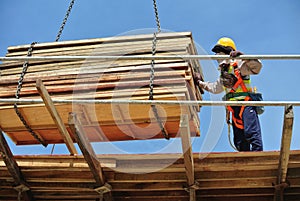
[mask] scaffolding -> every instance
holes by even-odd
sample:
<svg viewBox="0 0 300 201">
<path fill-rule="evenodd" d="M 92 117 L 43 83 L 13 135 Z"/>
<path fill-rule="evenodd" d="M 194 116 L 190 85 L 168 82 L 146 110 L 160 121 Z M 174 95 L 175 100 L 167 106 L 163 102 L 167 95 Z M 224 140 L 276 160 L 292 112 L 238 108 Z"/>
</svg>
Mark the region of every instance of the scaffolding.
<svg viewBox="0 0 300 201">
<path fill-rule="evenodd" d="M 226 156 L 221 157 L 248 157 L 249 160 L 254 160 L 258 157 L 279 157 L 276 183 L 273 183 L 274 195 L 274 200 L 283 201 L 285 189 L 293 188 L 296 190 L 291 190 L 291 196 L 299 196 L 299 184 L 291 183 L 287 180 L 288 174 L 288 170 L 290 165 L 289 160 L 291 154 L 293 162 L 292 172 L 299 171 L 300 167 L 298 163 L 294 159 L 300 157 L 300 153 L 290 151 L 291 140 L 294 116 L 293 111 L 293 106 L 300 106 L 300 101 L 181 101 L 159 100 L 118 100 L 114 99 L 106 100 L 87 100 L 89 99 L 74 100 L 52 99 L 41 82 L 39 85 L 43 99 L 23 99 L 1 98 L 0 103 L 11 104 L 38 104 L 45 103 L 52 113 L 53 118 L 64 134 L 66 144 L 71 154 L 70 158 L 64 160 L 73 160 L 73 164 L 78 159 L 77 152 L 69 135 L 60 119 L 59 115 L 55 108 L 55 104 L 65 103 L 68 104 L 74 103 L 79 104 L 104 104 L 163 105 L 198 106 L 243 106 L 284 106 L 284 121 L 282 135 L 281 147 L 279 155 L 271 153 L 250 153 L 244 156 L 238 153 L 234 155 L 231 153 Z M 99 196 L 100 200 L 113 200 L 112 193 L 114 189 L 107 181 L 103 168 L 100 164 L 99 157 L 95 153 L 90 143 L 85 136 L 81 123 L 77 118 L 75 113 L 69 114 L 69 125 L 79 147 L 96 183 L 92 187 Z M 72 60 L 161 60 L 167 59 L 169 60 L 176 59 L 190 60 L 221 59 L 229 59 L 230 57 L 222 55 L 178 55 L 176 56 L 77 56 L 43 56 L 21 57 L 0 57 L 0 61 L 48 61 L 53 60 L 57 61 Z M 198 197 L 202 197 L 201 194 L 197 196 L 196 191 L 206 189 L 201 183 L 201 179 L 196 179 L 195 167 L 194 162 L 197 158 L 193 152 L 191 146 L 190 132 L 188 120 L 188 115 L 182 114 L 180 122 L 180 135 L 182 144 L 183 156 L 182 158 L 187 181 L 184 188 L 188 193 L 189 201 L 196 201 Z M 33 200 L 33 193 L 18 164 L 22 164 L 19 158 L 15 159 L 8 146 L 1 130 L 0 138 L 1 136 L 0 145 L 1 157 L 7 167 L 9 172 L 13 177 L 16 191 L 23 195 L 24 200 Z M 278 59 L 282 60 L 289 59 L 300 59 L 300 55 L 241 55 L 240 59 Z M 297 174 L 290 173 L 290 177 L 295 177 L 300 176 Z M 166 159 L 161 156 L 157 156 L 161 161 Z M 116 195 L 117 200 L 122 199 L 120 195 Z M 175 198 L 178 200 L 185 200 L 185 195 L 181 199 Z M 264 196 L 265 191 L 262 191 L 260 196 Z M 34 160 L 30 157 L 25 160 Z M 90 184 L 83 187 L 89 188 Z M 149 199 L 151 196 L 144 195 Z M 38 161 L 42 160 L 37 156 Z M 76 189 L 81 189 L 77 185 Z M 252 163 L 243 163 L 244 165 Z M 197 170 L 199 169 L 199 165 L 197 165 Z M 118 156 L 109 156 L 114 157 L 118 158 Z"/>
</svg>

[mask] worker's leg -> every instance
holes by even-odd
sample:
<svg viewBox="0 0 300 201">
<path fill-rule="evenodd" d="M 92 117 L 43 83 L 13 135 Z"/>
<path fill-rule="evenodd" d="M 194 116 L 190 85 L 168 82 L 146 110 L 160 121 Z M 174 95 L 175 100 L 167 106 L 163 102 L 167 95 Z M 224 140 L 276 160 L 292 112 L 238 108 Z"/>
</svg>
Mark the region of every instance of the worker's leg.
<svg viewBox="0 0 300 201">
<path fill-rule="evenodd" d="M 239 151 L 250 151 L 250 144 L 247 140 L 244 133 L 244 130 L 239 128 L 232 122 L 233 131 L 234 137 L 234 142 L 235 146 L 238 150 Z M 238 114 L 239 114 L 241 107 L 233 106 L 234 114 L 236 118 L 239 118 Z"/>
<path fill-rule="evenodd" d="M 232 126 L 233 128 L 234 137 L 234 141 L 235 147 L 236 147 L 238 151 L 250 151 L 250 144 L 246 139 L 245 135 L 244 134 L 244 130 L 242 129 L 237 128 L 234 124 L 234 122 Z"/>
<path fill-rule="evenodd" d="M 251 106 L 246 106 L 243 113 L 244 130 L 245 136 L 247 141 L 250 142 L 252 149 L 251 147 L 251 151 L 261 151 L 263 150 L 263 146 L 261 132 L 260 124 L 257 113 L 256 112 L 255 107 Z"/>
</svg>

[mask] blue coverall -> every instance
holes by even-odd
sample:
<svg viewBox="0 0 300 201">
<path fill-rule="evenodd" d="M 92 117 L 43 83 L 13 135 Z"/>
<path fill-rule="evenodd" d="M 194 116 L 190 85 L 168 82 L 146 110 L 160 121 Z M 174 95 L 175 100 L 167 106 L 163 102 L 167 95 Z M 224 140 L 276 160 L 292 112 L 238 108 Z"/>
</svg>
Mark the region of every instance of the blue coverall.
<svg viewBox="0 0 300 201">
<path fill-rule="evenodd" d="M 234 136 L 234 143 L 236 148 L 240 151 L 263 151 L 263 145 L 259 120 L 256 110 L 254 106 L 246 106 L 243 112 L 242 118 L 244 127 L 244 129 L 241 129 L 235 126 L 234 121 L 232 124 Z M 234 111 L 234 115 L 237 119 L 241 117 L 238 117 L 239 112 L 240 114 L 241 106 L 231 106 Z"/>
</svg>

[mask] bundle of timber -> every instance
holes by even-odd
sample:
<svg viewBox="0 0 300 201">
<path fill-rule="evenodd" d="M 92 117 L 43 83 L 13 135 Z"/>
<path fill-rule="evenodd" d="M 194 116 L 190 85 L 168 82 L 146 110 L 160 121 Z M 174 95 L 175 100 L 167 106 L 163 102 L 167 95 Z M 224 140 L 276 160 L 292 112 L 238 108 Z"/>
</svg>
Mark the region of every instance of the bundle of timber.
<svg viewBox="0 0 300 201">
<path fill-rule="evenodd" d="M 33 99 L 40 98 L 35 81 L 41 79 L 52 99 L 64 99 L 68 100 L 83 99 L 108 99 L 147 100 L 149 96 L 149 85 L 151 65 L 151 61 L 147 60 L 70 60 L 56 61 L 50 60 L 30 61 L 23 81 L 20 95 L 20 99 Z M 106 104 L 55 104 L 55 107 L 68 130 L 68 116 L 70 112 L 76 113 L 82 123 L 85 132 L 91 141 L 112 141 L 138 139 L 163 138 L 159 126 L 154 116 L 150 105 Z M 133 55 L 140 55 L 151 56 L 153 34 L 144 34 L 146 35 L 121 36 L 105 38 L 47 43 L 40 43 L 33 46 L 32 56 L 97 56 L 112 55 L 116 56 Z M 193 82 L 192 76 L 195 71 L 202 73 L 199 62 L 195 60 L 189 61 L 178 59 L 176 60 L 155 60 L 154 95 L 154 100 L 201 100 L 201 94 Z M 61 143 L 63 140 L 53 118 L 43 104 L 18 104 L 19 111 L 36 134 L 46 143 Z M 189 113 L 192 136 L 199 135 L 199 121 L 198 117 L 199 107 L 185 107 L 178 105 L 157 105 L 158 113 L 170 137 L 176 137 L 180 118 L 183 113 Z M 181 32 L 179 33 L 159 33 L 158 38 L 156 55 L 185 55 L 198 54 L 190 32 Z M 16 144 L 34 144 L 39 143 L 29 133 L 13 110 L 13 105 L 0 103 L 0 126 Z M 0 98 L 15 98 L 18 83 L 23 67 L 23 61 L 7 61 L 0 65 Z M 8 47 L 7 57 L 16 56 L 26 56 L 30 45 Z"/>
</svg>

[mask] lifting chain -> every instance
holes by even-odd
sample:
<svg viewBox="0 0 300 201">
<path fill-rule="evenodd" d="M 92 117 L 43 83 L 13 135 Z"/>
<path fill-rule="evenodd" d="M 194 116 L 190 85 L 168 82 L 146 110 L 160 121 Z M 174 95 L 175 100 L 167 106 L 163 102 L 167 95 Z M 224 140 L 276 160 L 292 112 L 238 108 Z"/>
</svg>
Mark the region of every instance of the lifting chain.
<svg viewBox="0 0 300 201">
<path fill-rule="evenodd" d="M 153 4 L 155 15 L 157 28 L 157 32 L 154 33 L 154 35 L 152 43 L 152 55 L 153 57 L 156 53 L 157 35 L 157 34 L 161 32 L 160 22 L 158 12 L 156 1 L 157 0 L 153 0 Z M 151 60 L 151 66 L 150 77 L 150 81 L 149 88 L 150 86 L 149 96 L 149 100 L 153 100 L 153 96 L 154 80 L 154 73 L 155 73 L 154 69 L 155 63 L 155 59 Z"/>
<path fill-rule="evenodd" d="M 161 31 L 160 21 L 159 18 L 158 11 L 157 7 L 156 0 L 153 0 L 153 4 L 155 15 L 157 28 L 157 32 L 155 32 L 153 36 L 152 47 L 152 55 L 153 57 L 156 53 L 157 37 L 157 36 Z M 151 60 L 150 80 L 149 89 L 150 87 L 149 94 L 149 100 L 153 100 L 154 98 L 154 93 L 153 91 L 154 87 L 155 69 L 154 71 L 155 63 L 155 59 Z M 165 138 L 165 139 L 169 139 L 169 137 L 163 125 L 163 123 L 158 113 L 158 111 L 155 105 L 151 105 L 154 115 L 160 127 L 162 133 Z"/>
<path fill-rule="evenodd" d="M 21 113 L 18 107 L 17 103 L 14 104 L 14 109 L 17 115 L 23 124 L 32 136 L 39 142 L 44 146 L 46 147 L 47 145 L 31 128 L 28 124 L 24 117 Z M 27 71 L 29 62 L 27 61 L 26 61 L 23 63 L 23 67 L 22 72 L 18 81 L 17 89 L 15 95 L 16 99 L 18 99 L 20 98 L 20 94 L 22 87 L 24 78 Z M 33 47 L 36 43 L 37 42 L 32 42 L 30 46 L 27 53 L 27 57 L 32 56 Z"/>
<path fill-rule="evenodd" d="M 161 32 L 160 20 L 159 19 L 158 10 L 156 0 L 153 0 L 153 4 L 155 15 L 157 28 L 159 33 L 160 32 Z"/>
<path fill-rule="evenodd" d="M 28 124 L 24 117 L 21 113 L 18 107 L 17 103 L 14 104 L 14 109 L 16 113 L 20 120 L 32 136 L 40 143 L 44 146 L 46 147 L 47 145 L 32 129 Z M 20 98 L 20 94 L 22 87 L 24 78 L 27 71 L 29 62 L 27 61 L 26 60 L 23 64 L 23 68 L 19 79 L 18 82 L 17 89 L 15 95 L 16 99 L 18 99 Z M 65 25 L 67 21 L 71 11 L 74 4 L 75 0 L 72 0 L 71 2 L 61 25 L 55 41 L 57 42 L 59 40 Z M 37 42 L 33 42 L 30 46 L 27 53 L 27 57 L 32 56 L 33 48 L 33 47 L 36 43 Z"/>
<path fill-rule="evenodd" d="M 65 16 L 61 25 L 58 33 L 56 37 L 56 41 L 55 39 L 56 42 L 59 41 L 61 35 L 65 25 L 67 21 L 71 11 L 75 1 L 76 0 L 72 0 L 70 3 L 70 4 Z"/>
</svg>

